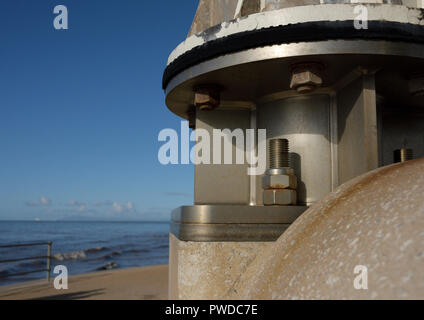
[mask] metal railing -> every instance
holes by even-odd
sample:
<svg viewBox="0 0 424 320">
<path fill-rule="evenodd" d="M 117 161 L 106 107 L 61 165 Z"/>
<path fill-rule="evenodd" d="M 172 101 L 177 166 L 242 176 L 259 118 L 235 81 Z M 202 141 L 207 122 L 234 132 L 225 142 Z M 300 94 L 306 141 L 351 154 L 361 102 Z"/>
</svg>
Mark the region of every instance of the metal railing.
<svg viewBox="0 0 424 320">
<path fill-rule="evenodd" d="M 47 281 L 50 281 L 51 266 L 51 262 L 52 254 L 51 255 L 52 241 L 48 241 L 44 242 L 22 243 L 18 244 L 0 245 L 0 249 L 9 248 L 25 247 L 40 246 L 47 245 L 47 256 L 36 256 L 21 258 L 4 260 L 0 260 L 0 264 L 3 263 L 10 263 L 14 262 L 34 260 L 43 259 L 47 259 L 46 269 L 36 270 L 18 273 L 10 274 L 6 274 L 5 277 L 9 277 L 18 276 L 36 273 L 46 272 Z"/>
</svg>

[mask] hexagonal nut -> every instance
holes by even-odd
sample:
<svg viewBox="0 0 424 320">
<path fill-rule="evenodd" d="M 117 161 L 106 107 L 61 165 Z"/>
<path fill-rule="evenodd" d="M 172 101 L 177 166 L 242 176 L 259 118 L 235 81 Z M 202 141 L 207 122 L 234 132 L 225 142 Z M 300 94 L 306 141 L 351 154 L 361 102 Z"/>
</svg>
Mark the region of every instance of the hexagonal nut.
<svg viewBox="0 0 424 320">
<path fill-rule="evenodd" d="M 205 86 L 203 87 L 199 87 L 195 89 L 194 104 L 197 107 L 201 110 L 212 110 L 218 107 L 220 103 L 220 93 L 218 88 L 215 87 L 211 87 Z"/>
<path fill-rule="evenodd" d="M 296 189 L 297 187 L 297 179 L 295 175 L 267 175 L 262 178 L 262 185 L 263 189 L 267 190 L 268 189 Z"/>
<path fill-rule="evenodd" d="M 295 70 L 293 72 L 291 81 L 290 88 L 296 90 L 300 93 L 305 93 L 310 92 L 321 86 L 323 82 L 321 77 L 315 72 L 311 70 Z"/>
<path fill-rule="evenodd" d="M 263 195 L 263 201 L 265 206 L 271 206 L 275 205 L 276 206 L 280 205 L 281 206 L 296 205 L 297 203 L 297 194 L 295 190 L 285 189 L 275 189 L 273 190 L 264 190 Z"/>
</svg>

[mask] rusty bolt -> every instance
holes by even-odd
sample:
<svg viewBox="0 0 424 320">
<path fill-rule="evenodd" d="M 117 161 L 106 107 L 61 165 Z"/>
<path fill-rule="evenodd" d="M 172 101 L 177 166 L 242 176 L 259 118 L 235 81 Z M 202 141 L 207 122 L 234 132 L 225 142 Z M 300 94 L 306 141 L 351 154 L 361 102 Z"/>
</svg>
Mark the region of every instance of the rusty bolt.
<svg viewBox="0 0 424 320">
<path fill-rule="evenodd" d="M 289 141 L 286 139 L 271 139 L 269 142 L 270 168 L 266 172 L 262 179 L 263 197 L 263 201 L 264 205 L 269 206 L 273 205 L 280 206 L 295 205 L 297 201 L 297 193 L 295 189 L 297 188 L 297 179 L 292 168 L 289 167 Z"/>
<path fill-rule="evenodd" d="M 217 108 L 219 106 L 220 102 L 220 91 L 219 87 L 215 86 L 209 86 L 204 85 L 206 86 L 200 86 L 196 88 L 195 89 L 194 105 L 200 109 L 201 110 L 213 110 Z"/>
<path fill-rule="evenodd" d="M 288 175 L 285 174 L 281 175 L 265 175 L 263 178 L 262 182 L 262 186 L 264 190 L 273 189 L 296 189 L 297 187 L 297 179 L 295 175 Z"/>
<path fill-rule="evenodd" d="M 290 87 L 292 89 L 297 90 L 298 93 L 302 94 L 309 93 L 313 91 L 317 88 L 321 86 L 323 82 L 320 73 L 321 68 L 322 70 L 322 65 L 315 63 L 311 63 L 309 64 L 300 64 L 292 66 L 292 75 Z"/>
<path fill-rule="evenodd" d="M 274 189 L 272 190 L 264 190 L 263 197 L 263 201 L 265 206 L 281 206 L 296 205 L 297 201 L 297 194 L 295 190 L 285 189 Z"/>
<path fill-rule="evenodd" d="M 412 149 L 408 149 L 404 148 L 403 149 L 395 150 L 394 153 L 394 163 L 399 163 L 409 161 L 414 159 L 414 153 Z"/>
</svg>

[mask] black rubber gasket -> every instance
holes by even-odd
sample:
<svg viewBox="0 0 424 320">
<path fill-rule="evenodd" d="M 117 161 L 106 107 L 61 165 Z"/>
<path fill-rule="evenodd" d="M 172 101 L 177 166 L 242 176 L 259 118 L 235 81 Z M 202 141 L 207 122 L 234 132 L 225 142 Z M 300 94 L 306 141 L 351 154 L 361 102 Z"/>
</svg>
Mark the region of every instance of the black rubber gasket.
<svg viewBox="0 0 424 320">
<path fill-rule="evenodd" d="M 354 39 L 365 40 L 383 40 L 423 44 L 424 42 L 424 26 L 394 22 L 384 21 L 368 21 L 368 29 L 355 29 L 353 20 L 349 21 L 331 21 L 310 22 L 280 26 L 238 33 L 229 36 L 208 41 L 204 44 L 194 48 L 186 52 L 173 61 L 165 70 L 163 75 L 162 86 L 165 90 L 173 77 L 188 68 L 204 61 L 226 54 L 258 47 L 280 44 L 332 40 L 350 40 Z M 213 27 L 199 34 L 206 39 L 211 37 L 221 28 Z"/>
</svg>

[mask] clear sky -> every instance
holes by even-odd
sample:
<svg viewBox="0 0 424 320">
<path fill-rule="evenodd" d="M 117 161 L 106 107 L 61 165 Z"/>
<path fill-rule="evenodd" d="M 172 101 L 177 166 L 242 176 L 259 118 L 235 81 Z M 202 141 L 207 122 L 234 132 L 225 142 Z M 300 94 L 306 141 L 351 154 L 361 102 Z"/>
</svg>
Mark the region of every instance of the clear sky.
<svg viewBox="0 0 424 320">
<path fill-rule="evenodd" d="M 171 0 L 155 1 L 133 0 L 0 0 L 0 219 L 94 219 L 98 220 L 117 219 L 167 220 L 172 209 L 181 205 L 193 203 L 193 165 L 162 166 L 157 159 L 158 148 L 162 145 L 157 138 L 159 131 L 165 128 L 173 128 L 179 131 L 180 119 L 166 108 L 161 83 L 162 74 L 169 54 L 187 35 L 199 1 L 189 0 L 179 1 Z M 53 10 L 56 5 L 66 5 L 69 12 L 69 30 L 56 30 L 53 26 L 54 15 Z"/>
</svg>

